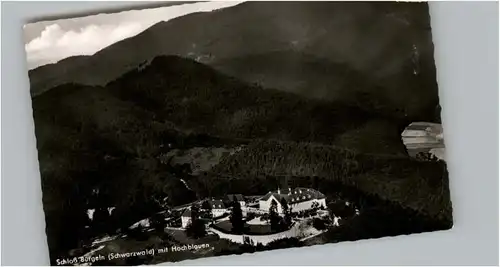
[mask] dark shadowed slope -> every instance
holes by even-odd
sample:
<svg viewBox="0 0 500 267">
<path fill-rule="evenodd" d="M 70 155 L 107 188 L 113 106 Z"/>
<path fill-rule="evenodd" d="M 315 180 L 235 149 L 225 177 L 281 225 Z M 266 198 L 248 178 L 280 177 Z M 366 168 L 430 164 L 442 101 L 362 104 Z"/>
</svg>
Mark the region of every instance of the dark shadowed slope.
<svg viewBox="0 0 500 267">
<path fill-rule="evenodd" d="M 61 184 L 67 183 L 68 187 L 80 186 L 81 193 L 88 192 L 94 186 L 100 185 L 102 190 L 108 191 L 113 199 L 121 199 L 123 205 L 129 201 L 128 195 L 139 179 L 152 175 L 151 168 L 146 166 L 160 153 L 160 133 L 169 128 L 153 120 L 153 114 L 136 107 L 132 104 L 119 100 L 102 87 L 92 87 L 70 84 L 66 84 L 53 89 L 33 100 L 33 108 L 42 180 L 42 184 L 48 191 L 61 189 Z M 44 194 L 44 200 L 51 204 L 47 208 L 59 206 L 45 198 L 57 197 L 57 194 Z M 86 182 L 78 180 L 82 177 Z M 82 182 L 77 185 L 76 181 Z"/>
<path fill-rule="evenodd" d="M 31 75 L 33 95 L 59 84 L 70 82 L 93 85 L 103 85 L 144 61 L 158 55 L 169 54 L 190 57 L 206 64 L 216 64 L 229 71 L 232 65 L 224 68 L 222 62 L 236 58 L 273 52 L 291 50 L 329 61 L 344 64 L 346 69 L 361 72 L 366 79 L 384 81 L 379 86 L 388 88 L 381 91 L 390 94 L 397 92 L 399 99 L 417 98 L 411 109 L 402 110 L 406 102 L 395 105 L 401 115 L 413 116 L 437 103 L 437 91 L 427 4 L 423 3 L 315 2 L 247 2 L 234 7 L 212 12 L 193 14 L 156 24 L 137 36 L 124 40 L 102 50 L 90 57 L 76 60 L 73 66 L 67 62 L 44 67 L 43 75 L 32 70 Z M 335 90 L 345 84 L 344 80 L 331 80 L 330 71 L 321 75 L 317 74 L 307 79 L 317 81 L 310 85 L 326 84 L 331 86 L 297 91 L 295 82 L 286 83 L 276 89 L 308 94 L 314 92 L 319 95 L 331 95 L 321 90 Z M 272 68 L 262 68 L 259 77 L 267 77 L 261 86 L 274 87 Z M 282 73 L 283 76 L 291 76 L 297 71 L 293 68 L 284 68 L 291 73 Z M 261 61 L 258 65 L 277 64 L 267 61 Z M 245 73 L 234 73 L 242 78 L 248 78 Z M 414 68 L 419 73 L 413 78 Z M 420 99 L 429 99 L 418 105 Z M 357 88 L 349 88 L 355 92 Z"/>
<path fill-rule="evenodd" d="M 92 191 L 99 188 L 99 204 L 105 206 L 113 206 L 120 215 L 120 226 L 124 226 L 133 222 L 150 213 L 155 204 L 153 200 L 158 197 L 170 196 L 168 204 L 177 205 L 194 198 L 193 192 L 187 189 L 173 172 L 161 164 L 159 158 L 165 152 L 162 143 L 174 143 L 173 140 L 184 135 L 175 131 L 168 122 L 159 122 L 154 120 L 154 114 L 142 109 L 134 104 L 123 101 L 111 94 L 106 88 L 85 86 L 73 84 L 64 84 L 32 99 L 43 192 L 43 202 L 47 225 L 47 233 L 51 256 L 78 246 L 77 242 L 85 238 L 84 228 L 87 208 L 96 208 L 89 205 L 89 201 L 96 201 Z"/>
<path fill-rule="evenodd" d="M 86 65 L 90 56 L 72 56 L 59 61 L 56 63 L 44 65 L 28 71 L 30 81 L 32 97 L 38 95 L 53 87 L 67 83 L 75 82 L 68 77 L 72 77 L 74 71 L 76 70 L 85 68 Z M 91 84 L 89 83 L 81 83 L 84 84 Z"/>
<path fill-rule="evenodd" d="M 378 78 L 352 68 L 349 64 L 333 62 L 313 55 L 291 50 L 285 51 L 275 51 L 261 54 L 249 55 L 215 62 L 211 65 L 221 72 L 229 74 L 250 83 L 263 84 L 270 88 L 285 89 L 290 92 L 312 98 L 341 102 L 358 107 L 369 112 L 380 112 L 392 117 L 403 118 L 413 114 L 419 120 L 426 119 L 427 114 L 423 115 L 417 115 L 436 105 L 437 95 L 431 91 L 421 90 L 433 85 L 426 84 L 422 81 L 421 77 L 413 74 L 412 65 L 401 66 L 401 73 L 383 78 Z M 402 83 L 408 83 L 407 87 L 403 90 L 398 86 Z"/>
<path fill-rule="evenodd" d="M 222 72 L 241 79 L 247 82 L 260 84 L 264 85 L 268 88 L 285 88 L 291 92 L 313 98 L 331 100 L 342 100 L 342 89 L 356 91 L 369 91 L 375 87 L 373 82 L 367 77 L 360 72 L 354 70 L 347 64 L 330 62 L 331 61 L 308 54 L 292 50 L 275 51 L 259 54 L 246 55 L 218 61 L 212 64 L 213 67 Z"/>
<path fill-rule="evenodd" d="M 376 118 L 384 118 L 376 114 L 371 114 L 356 107 L 340 102 L 329 102 L 307 99 L 288 93 L 249 85 L 219 73 L 211 68 L 194 61 L 174 56 L 162 56 L 154 59 L 143 67 L 128 73 L 106 86 L 124 100 L 132 102 L 156 114 L 158 119 L 166 119 L 183 128 L 214 135 L 238 138 L 272 138 L 286 140 L 297 140 L 330 143 L 334 142 L 336 136 L 348 130 L 353 130 Z M 392 121 L 392 129 L 388 127 L 387 131 L 399 132 L 397 121 Z"/>
</svg>

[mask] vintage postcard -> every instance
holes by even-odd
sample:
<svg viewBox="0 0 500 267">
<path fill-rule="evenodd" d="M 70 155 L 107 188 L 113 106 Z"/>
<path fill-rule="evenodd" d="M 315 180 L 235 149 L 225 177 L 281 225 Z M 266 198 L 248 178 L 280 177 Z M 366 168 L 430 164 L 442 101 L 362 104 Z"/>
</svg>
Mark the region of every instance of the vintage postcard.
<svg viewBox="0 0 500 267">
<path fill-rule="evenodd" d="M 31 22 L 24 26 L 25 45 L 43 193 L 43 201 L 51 265 L 140 265 L 383 237 L 450 229 L 453 223 L 445 151 L 428 3 L 380 2 L 217 2 L 166 3 L 162 6 L 57 19 L 53 18 Z"/>
</svg>

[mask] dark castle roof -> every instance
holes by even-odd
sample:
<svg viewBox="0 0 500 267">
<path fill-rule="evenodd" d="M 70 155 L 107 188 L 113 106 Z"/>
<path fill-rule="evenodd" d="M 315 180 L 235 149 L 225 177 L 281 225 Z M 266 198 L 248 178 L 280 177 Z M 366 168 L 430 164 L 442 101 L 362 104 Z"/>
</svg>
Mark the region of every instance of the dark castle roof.
<svg viewBox="0 0 500 267">
<path fill-rule="evenodd" d="M 273 195 L 280 203 L 284 198 L 288 204 L 293 204 L 308 201 L 314 199 L 321 199 L 325 198 L 324 194 L 314 189 L 308 188 L 296 188 L 294 189 L 279 189 L 280 193 L 278 195 L 278 191 L 274 191 L 270 192 L 264 196 L 261 200 L 267 201 Z"/>
<path fill-rule="evenodd" d="M 182 217 L 191 217 L 191 210 L 190 209 L 186 209 L 182 215 Z"/>
<path fill-rule="evenodd" d="M 225 205 L 222 200 L 216 199 L 211 199 L 207 201 L 213 210 L 214 209 L 224 209 L 226 208 Z"/>
</svg>

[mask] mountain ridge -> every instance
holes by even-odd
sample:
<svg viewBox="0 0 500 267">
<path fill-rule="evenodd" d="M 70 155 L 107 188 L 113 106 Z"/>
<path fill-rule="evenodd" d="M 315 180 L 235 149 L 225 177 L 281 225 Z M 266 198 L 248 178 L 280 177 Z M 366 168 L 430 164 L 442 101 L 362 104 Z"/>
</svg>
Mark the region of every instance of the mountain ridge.
<svg viewBox="0 0 500 267">
<path fill-rule="evenodd" d="M 175 55 L 194 58 L 205 64 L 212 65 L 235 58 L 277 51 L 284 51 L 292 49 L 334 62 L 345 64 L 350 69 L 363 73 L 367 80 L 392 80 L 382 85 L 389 88 L 388 92 L 399 91 L 401 95 L 408 93 L 415 96 L 423 95 L 418 99 L 436 98 L 437 92 L 431 35 L 428 23 L 428 9 L 426 4 L 416 3 L 389 3 L 385 4 L 359 3 L 278 3 L 250 2 L 215 11 L 193 14 L 158 23 L 137 35 L 118 42 L 99 51 L 75 66 L 68 64 L 58 64 L 47 67 L 44 74 L 36 70 L 30 73 L 32 92 L 35 95 L 62 83 L 72 82 L 90 85 L 104 85 L 145 61 L 160 55 Z M 417 47 L 419 58 L 419 76 L 413 78 L 417 83 L 406 78 L 393 80 L 393 77 L 409 77 L 413 70 L 405 66 L 412 63 L 411 56 L 414 51 L 413 47 Z M 415 101 L 413 109 L 407 111 L 409 117 L 415 116 L 431 104 Z M 318 83 L 337 85 L 329 79 L 328 75 L 316 76 Z M 275 89 L 293 92 L 293 88 L 280 87 Z M 404 106 L 394 101 L 393 105 L 400 109 Z M 263 72 L 259 75 L 271 77 L 272 73 Z M 269 88 L 272 84 L 263 83 L 262 87 Z"/>
</svg>

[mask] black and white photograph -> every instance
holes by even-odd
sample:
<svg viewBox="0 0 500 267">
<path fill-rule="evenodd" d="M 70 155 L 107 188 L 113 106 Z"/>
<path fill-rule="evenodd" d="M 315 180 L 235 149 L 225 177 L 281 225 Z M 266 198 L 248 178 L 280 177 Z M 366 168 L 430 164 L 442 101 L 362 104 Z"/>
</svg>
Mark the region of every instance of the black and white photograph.
<svg viewBox="0 0 500 267">
<path fill-rule="evenodd" d="M 453 224 L 445 146 L 446 127 L 442 126 L 429 8 L 426 2 L 207 1 L 203 2 L 162 2 L 154 6 L 84 15 L 47 14 L 47 18 L 29 22 L 23 28 L 43 198 L 46 233 L 51 265 L 145 265 L 378 238 L 448 230 Z"/>
</svg>

